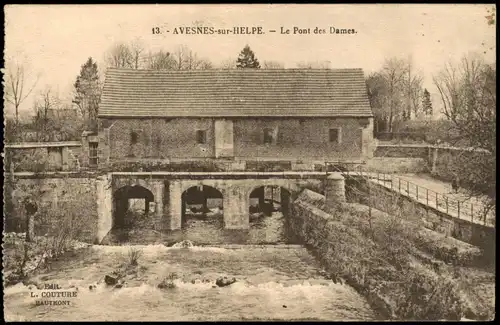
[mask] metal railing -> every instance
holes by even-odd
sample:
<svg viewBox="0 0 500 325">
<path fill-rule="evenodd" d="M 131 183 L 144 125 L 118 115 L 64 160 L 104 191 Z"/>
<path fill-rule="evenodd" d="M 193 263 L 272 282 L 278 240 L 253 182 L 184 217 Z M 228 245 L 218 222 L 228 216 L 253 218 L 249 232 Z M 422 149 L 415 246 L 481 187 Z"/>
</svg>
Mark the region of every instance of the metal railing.
<svg viewBox="0 0 500 325">
<path fill-rule="evenodd" d="M 332 166 L 335 171 L 340 172 L 346 176 L 359 176 L 369 180 L 375 181 L 379 184 L 399 194 L 410 198 L 429 207 L 433 208 L 450 216 L 460 219 L 469 220 L 473 223 L 482 223 L 485 225 L 492 226 L 485 215 L 482 206 L 478 204 L 474 205 L 473 203 L 452 198 L 442 193 L 437 192 L 390 174 L 375 172 L 369 172 L 363 171 L 362 166 L 340 167 L 334 163 L 326 162 L 326 170 L 328 174 L 328 166 Z"/>
</svg>

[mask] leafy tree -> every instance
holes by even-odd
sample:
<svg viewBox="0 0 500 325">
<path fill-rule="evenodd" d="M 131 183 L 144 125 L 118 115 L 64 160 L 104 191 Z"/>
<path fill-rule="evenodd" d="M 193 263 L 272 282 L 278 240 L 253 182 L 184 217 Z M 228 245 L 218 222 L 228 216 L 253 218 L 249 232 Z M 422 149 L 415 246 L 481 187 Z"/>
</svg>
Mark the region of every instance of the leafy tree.
<svg viewBox="0 0 500 325">
<path fill-rule="evenodd" d="M 239 68 L 249 68 L 258 69 L 260 68 L 260 64 L 254 53 L 247 44 L 240 53 L 238 58 L 237 60 L 236 67 Z"/>
<path fill-rule="evenodd" d="M 433 114 L 433 109 L 429 91 L 426 89 L 425 88 L 423 94 L 422 107 L 423 113 L 428 116 L 432 116 Z"/>
<path fill-rule="evenodd" d="M 90 56 L 84 65 L 82 65 L 80 73 L 77 77 L 74 86 L 75 90 L 73 102 L 78 106 L 88 127 L 95 128 L 97 121 L 98 108 L 99 106 L 101 91 L 101 85 L 99 80 L 99 76 L 97 64 Z"/>
</svg>

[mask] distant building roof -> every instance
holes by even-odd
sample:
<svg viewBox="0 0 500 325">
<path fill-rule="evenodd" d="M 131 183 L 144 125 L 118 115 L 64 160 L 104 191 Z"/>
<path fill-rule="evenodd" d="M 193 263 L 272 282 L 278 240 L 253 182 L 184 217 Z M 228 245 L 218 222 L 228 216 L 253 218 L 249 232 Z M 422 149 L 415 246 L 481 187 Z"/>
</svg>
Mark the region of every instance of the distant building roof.
<svg viewBox="0 0 500 325">
<path fill-rule="evenodd" d="M 99 111 L 99 117 L 235 117 L 239 116 L 250 117 L 256 116 L 277 117 L 291 116 L 318 117 L 369 117 L 374 116 L 370 107 L 364 75 L 362 69 L 336 69 L 332 70 L 298 69 L 266 70 L 258 69 L 209 70 L 170 71 L 140 70 L 111 68 L 107 70 Z"/>
</svg>

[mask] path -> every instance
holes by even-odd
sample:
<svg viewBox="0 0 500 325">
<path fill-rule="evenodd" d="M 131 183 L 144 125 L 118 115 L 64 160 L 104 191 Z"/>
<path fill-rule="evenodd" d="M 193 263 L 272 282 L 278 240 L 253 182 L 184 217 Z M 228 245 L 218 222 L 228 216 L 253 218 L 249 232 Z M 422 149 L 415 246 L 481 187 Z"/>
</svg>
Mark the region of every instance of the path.
<svg viewBox="0 0 500 325">
<path fill-rule="evenodd" d="M 447 214 L 453 217 L 466 220 L 491 227 L 495 227 L 495 211 L 489 211 L 486 221 L 482 218 L 484 207 L 481 198 L 470 198 L 463 190 L 456 194 L 452 190 L 451 184 L 433 178 L 429 175 L 403 174 L 399 175 L 368 172 L 369 173 L 354 171 L 348 173 L 352 175 L 361 175 L 365 177 L 369 177 L 371 181 L 384 186 L 410 198 Z"/>
</svg>

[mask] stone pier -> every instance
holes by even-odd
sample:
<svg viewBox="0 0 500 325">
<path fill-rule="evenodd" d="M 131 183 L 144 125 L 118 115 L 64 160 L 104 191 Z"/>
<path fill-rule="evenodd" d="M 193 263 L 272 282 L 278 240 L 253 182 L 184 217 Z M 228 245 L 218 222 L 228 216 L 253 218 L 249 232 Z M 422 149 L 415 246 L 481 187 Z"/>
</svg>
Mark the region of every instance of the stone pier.
<svg viewBox="0 0 500 325">
<path fill-rule="evenodd" d="M 325 204 L 327 209 L 335 208 L 338 204 L 346 201 L 345 190 L 345 179 L 341 173 L 332 173 L 328 175 L 325 184 Z"/>
</svg>

